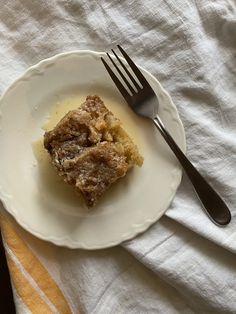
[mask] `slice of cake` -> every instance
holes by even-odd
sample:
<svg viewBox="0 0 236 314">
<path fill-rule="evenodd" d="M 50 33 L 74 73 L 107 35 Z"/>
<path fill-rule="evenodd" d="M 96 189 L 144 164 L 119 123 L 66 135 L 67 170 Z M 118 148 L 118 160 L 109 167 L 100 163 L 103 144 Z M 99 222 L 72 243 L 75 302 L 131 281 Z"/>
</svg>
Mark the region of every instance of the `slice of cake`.
<svg viewBox="0 0 236 314">
<path fill-rule="evenodd" d="M 52 164 L 55 166 L 59 175 L 63 177 L 66 182 L 76 187 L 77 190 L 81 192 L 87 205 L 92 207 L 109 187 L 114 182 L 121 177 L 125 176 L 128 170 L 135 165 L 141 166 L 144 158 L 139 154 L 138 149 L 121 125 L 120 120 L 115 117 L 105 106 L 102 100 L 97 96 L 88 96 L 85 102 L 77 109 L 67 113 L 56 126 L 53 130 L 45 133 L 44 138 L 44 145 L 51 157 Z"/>
</svg>

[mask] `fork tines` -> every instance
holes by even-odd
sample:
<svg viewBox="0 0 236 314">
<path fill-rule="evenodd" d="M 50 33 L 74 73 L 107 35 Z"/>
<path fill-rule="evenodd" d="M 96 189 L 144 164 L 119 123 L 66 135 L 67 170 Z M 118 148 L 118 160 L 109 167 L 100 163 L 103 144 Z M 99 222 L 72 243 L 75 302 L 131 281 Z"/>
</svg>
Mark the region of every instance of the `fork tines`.
<svg viewBox="0 0 236 314">
<path fill-rule="evenodd" d="M 111 49 L 112 52 L 127 75 L 127 77 L 124 74 L 120 69 L 114 60 L 115 59 L 111 57 L 109 53 L 107 53 L 107 55 L 118 73 L 119 73 L 120 77 L 123 81 L 125 83 L 126 87 L 124 85 L 113 71 L 106 61 L 101 56 L 101 59 L 105 67 L 113 81 L 125 99 L 130 97 L 129 91 L 131 95 L 136 94 L 136 92 L 134 88 L 135 87 L 137 91 L 137 92 L 141 90 L 142 88 L 148 84 L 145 78 L 139 69 L 120 45 L 116 45 L 132 70 L 136 77 L 134 77 L 134 76 L 123 62 L 121 59 L 113 49 Z M 134 86 L 132 86 L 127 78 L 128 77 Z"/>
</svg>

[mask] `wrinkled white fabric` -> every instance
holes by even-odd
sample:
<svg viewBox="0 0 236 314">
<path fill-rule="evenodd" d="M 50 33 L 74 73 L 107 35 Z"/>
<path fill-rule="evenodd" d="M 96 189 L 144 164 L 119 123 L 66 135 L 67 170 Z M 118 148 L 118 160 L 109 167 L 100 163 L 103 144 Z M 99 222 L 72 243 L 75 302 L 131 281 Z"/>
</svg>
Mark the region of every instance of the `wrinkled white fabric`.
<svg viewBox="0 0 236 314">
<path fill-rule="evenodd" d="M 71 250 L 54 246 L 36 239 L 19 228 L 19 231 L 37 256 L 48 269 L 63 291 L 74 313 L 236 313 L 236 173 L 236 0 L 168 0 L 164 1 L 148 0 L 110 1 L 60 0 L 44 1 L 17 0 L 5 1 L 1 0 L 0 23 L 0 93 L 30 66 L 45 58 L 64 51 L 87 49 L 106 51 L 119 43 L 131 54 L 135 61 L 151 72 L 171 95 L 177 107 L 185 128 L 187 140 L 187 155 L 211 184 L 216 188 L 227 202 L 232 212 L 232 222 L 225 228 L 220 228 L 214 225 L 203 212 L 189 182 L 185 176 L 174 200 L 163 218 L 143 234 L 119 247 L 98 251 Z M 28 311 L 24 306 L 19 307 L 19 311 L 24 314 Z M 15 294 L 16 305 L 20 303 L 19 297 Z"/>
</svg>

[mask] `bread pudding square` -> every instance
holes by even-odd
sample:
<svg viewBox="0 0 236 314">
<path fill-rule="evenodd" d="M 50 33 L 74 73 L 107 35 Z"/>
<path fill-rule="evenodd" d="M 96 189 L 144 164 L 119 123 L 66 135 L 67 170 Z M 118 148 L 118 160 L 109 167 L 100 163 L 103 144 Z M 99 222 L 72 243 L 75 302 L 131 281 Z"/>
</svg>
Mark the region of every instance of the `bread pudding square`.
<svg viewBox="0 0 236 314">
<path fill-rule="evenodd" d="M 143 158 L 140 154 L 137 147 L 123 128 L 120 121 L 106 107 L 101 99 L 97 96 L 87 96 L 86 101 L 78 108 L 67 113 L 55 127 L 53 130 L 44 133 L 44 146 L 50 155 L 52 164 L 56 169 L 59 175 L 63 177 L 64 181 L 74 186 L 82 195 L 87 205 L 90 207 L 94 206 L 100 198 L 113 182 L 126 175 L 127 171 L 135 165 L 141 166 L 143 162 Z"/>
</svg>

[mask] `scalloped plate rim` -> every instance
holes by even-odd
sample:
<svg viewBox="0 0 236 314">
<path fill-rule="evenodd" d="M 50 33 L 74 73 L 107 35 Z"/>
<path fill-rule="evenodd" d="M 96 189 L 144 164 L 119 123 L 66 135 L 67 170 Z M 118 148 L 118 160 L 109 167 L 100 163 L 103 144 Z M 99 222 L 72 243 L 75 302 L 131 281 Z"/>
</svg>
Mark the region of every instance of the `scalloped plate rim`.
<svg viewBox="0 0 236 314">
<path fill-rule="evenodd" d="M 67 247 L 73 249 L 79 248 L 88 250 L 109 248 L 131 239 L 148 229 L 153 224 L 165 213 L 175 195 L 182 178 L 182 169 L 179 175 L 175 177 L 174 188 L 172 186 L 173 192 L 167 202 L 167 206 L 155 216 L 147 219 L 141 224 L 132 229 L 130 233 L 123 234 L 119 239 L 108 242 L 104 245 L 92 246 L 83 242 L 71 240 L 68 236 L 60 237 L 46 236 L 35 230 L 34 230 L 27 224 L 23 221 L 15 208 L 12 208 L 10 202 L 9 203 L 6 196 L 7 194 L 0 184 L 0 199 L 4 207 L 17 222 L 20 226 L 38 238 L 55 244 L 59 246 Z M 15 86 L 22 81 L 31 77 L 40 68 L 44 66 L 43 70 L 49 65 L 53 65 L 57 60 L 74 55 L 92 55 L 97 57 L 104 56 L 105 52 L 100 52 L 89 50 L 72 50 L 74 51 L 63 52 L 42 60 L 36 64 L 31 66 L 20 76 L 16 79 L 11 84 L 0 97 L 0 111 L 1 113 L 2 101 Z M 162 93 L 166 95 L 171 105 L 171 110 L 172 120 L 175 120 L 179 126 L 179 131 L 181 131 L 182 143 L 183 147 L 182 148 L 185 153 L 186 149 L 186 141 L 184 127 L 178 113 L 177 109 L 172 100 L 168 92 L 164 89 L 160 83 L 150 72 L 139 66 L 141 70 L 148 74 L 151 79 L 157 84 Z M 174 112 L 175 118 L 173 115 Z"/>
</svg>

